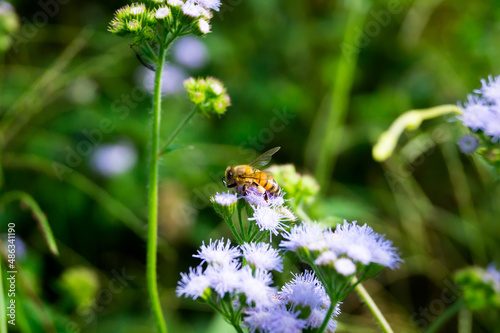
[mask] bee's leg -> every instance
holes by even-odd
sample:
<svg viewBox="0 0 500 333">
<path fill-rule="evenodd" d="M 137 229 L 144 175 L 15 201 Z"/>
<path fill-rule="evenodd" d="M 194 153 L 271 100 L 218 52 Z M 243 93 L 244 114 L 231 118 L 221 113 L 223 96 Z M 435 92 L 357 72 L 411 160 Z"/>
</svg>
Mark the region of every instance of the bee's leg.
<svg viewBox="0 0 500 333">
<path fill-rule="evenodd" d="M 257 189 L 260 192 L 258 193 L 264 194 L 264 198 L 267 203 L 268 201 L 268 196 L 267 192 L 264 187 L 259 184 L 258 185 L 255 181 L 253 184 Z"/>
<path fill-rule="evenodd" d="M 242 188 L 242 195 L 245 196 L 246 196 L 247 186 L 247 184 L 244 184 Z"/>
</svg>

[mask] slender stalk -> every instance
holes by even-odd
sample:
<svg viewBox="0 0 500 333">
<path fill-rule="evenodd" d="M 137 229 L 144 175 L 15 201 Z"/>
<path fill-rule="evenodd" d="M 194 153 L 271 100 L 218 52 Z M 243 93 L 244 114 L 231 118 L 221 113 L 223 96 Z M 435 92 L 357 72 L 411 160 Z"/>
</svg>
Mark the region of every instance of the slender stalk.
<svg viewBox="0 0 500 333">
<path fill-rule="evenodd" d="M 229 219 L 225 219 L 225 221 L 229 228 L 233 234 L 237 241 L 240 245 L 244 243 L 243 239 L 241 237 L 237 231 L 231 218 L 227 218 Z"/>
<path fill-rule="evenodd" d="M 367 306 L 382 329 L 386 333 L 394 333 L 394 332 L 380 310 L 374 301 L 366 290 L 362 285 L 363 284 L 358 284 L 355 289 L 358 294 Z M 353 283 L 357 283 L 357 279 L 353 279 Z"/>
<path fill-rule="evenodd" d="M 452 305 L 442 314 L 433 322 L 425 332 L 426 333 L 433 333 L 438 332 L 438 331 L 441 327 L 443 325 L 454 315 L 461 309 L 464 304 L 462 299 L 460 299 Z"/>
<path fill-rule="evenodd" d="M 0 333 L 7 333 L 7 322 L 5 300 L 3 286 L 3 271 L 2 258 L 0 258 L 0 319 L 1 317 L 0 324 Z"/>
<path fill-rule="evenodd" d="M 330 306 L 323 322 L 319 329 L 318 328 L 317 333 L 323 333 L 326 328 L 334 310 L 336 306 L 336 303 L 331 300 L 330 305 Z"/>
<path fill-rule="evenodd" d="M 348 49 L 353 45 L 357 45 L 357 40 L 359 37 L 358 31 L 363 29 L 363 25 L 370 7 L 371 7 L 370 1 L 364 1 L 360 0 L 354 1 L 345 1 L 347 8 L 347 19 L 344 31 L 343 41 L 341 45 L 342 54 L 338 56 L 337 67 L 332 82 L 332 89 L 330 97 L 330 104 L 326 114 L 320 112 L 315 120 L 307 146 L 307 152 L 310 160 L 316 161 L 315 170 L 315 175 L 318 182 L 325 185 L 321 188 L 322 192 L 326 192 L 327 188 L 328 178 L 334 167 L 336 157 L 341 144 L 350 101 L 350 96 L 356 70 L 359 49 L 353 50 Z"/>
<path fill-rule="evenodd" d="M 242 211 L 243 207 L 238 203 L 237 209 L 238 213 L 238 217 L 240 229 L 241 230 L 242 238 L 245 242 L 246 241 L 246 237 L 245 230 L 243 226 L 242 217 Z M 251 225 L 251 223 L 248 224 Z"/>
<path fill-rule="evenodd" d="M 34 218 L 38 223 L 43 235 L 52 254 L 59 255 L 57 244 L 53 235 L 53 233 L 45 214 L 41 209 L 37 202 L 28 194 L 24 192 L 20 191 L 11 191 L 6 193 L 0 197 L 0 207 L 1 207 L 13 201 L 17 200 L 28 206 L 32 213 Z"/>
<path fill-rule="evenodd" d="M 163 146 L 159 152 L 158 155 L 159 156 L 163 155 L 167 150 L 170 145 L 175 138 L 185 126 L 194 115 L 196 113 L 197 109 L 195 106 L 192 110 L 177 127 L 167 140 L 167 141 Z"/>
<path fill-rule="evenodd" d="M 466 307 L 462 307 L 459 311 L 458 318 L 458 333 L 471 333 L 472 331 L 472 322 L 473 324 L 472 317 L 472 312 Z"/>
<path fill-rule="evenodd" d="M 443 105 L 426 109 L 418 110 L 411 110 L 404 113 L 397 118 L 386 131 L 381 134 L 377 142 L 374 146 L 372 152 L 373 158 L 377 161 L 381 162 L 389 158 L 393 153 L 396 147 L 399 138 L 405 130 L 415 130 L 420 126 L 423 121 L 454 113 L 455 114 L 461 114 L 462 112 L 458 106 L 449 104 L 451 105 Z"/>
<path fill-rule="evenodd" d="M 160 298 L 158 293 L 157 278 L 157 239 L 158 217 L 158 153 L 160 129 L 161 105 L 161 82 L 166 50 L 164 46 L 160 44 L 159 49 L 158 62 L 156 67 L 154 93 L 153 110 L 153 117 L 151 143 L 148 196 L 148 229 L 147 252 L 147 286 L 152 308 L 158 331 L 162 333 L 166 333 L 167 329 L 161 307 Z"/>
</svg>

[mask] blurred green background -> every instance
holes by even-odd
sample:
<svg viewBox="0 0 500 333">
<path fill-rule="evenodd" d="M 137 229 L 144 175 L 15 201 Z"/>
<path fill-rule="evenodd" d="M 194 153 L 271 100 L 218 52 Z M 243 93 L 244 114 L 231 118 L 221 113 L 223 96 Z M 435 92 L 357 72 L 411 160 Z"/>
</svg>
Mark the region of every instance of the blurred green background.
<svg viewBox="0 0 500 333">
<path fill-rule="evenodd" d="M 188 145 L 166 155 L 161 164 L 159 279 L 162 304 L 171 332 L 232 332 L 232 328 L 204 305 L 174 296 L 179 273 L 198 263 L 191 256 L 203 240 L 230 236 L 228 230 L 209 206 L 209 196 L 224 190 L 220 180 L 226 165 L 250 162 L 258 153 L 278 145 L 282 147 L 273 162 L 294 164 L 299 172 L 314 175 L 321 185 L 321 195 L 305 209 L 316 219 L 333 225 L 344 218 L 370 224 L 376 232 L 385 233 L 399 249 L 405 262 L 397 271 L 388 270 L 365 284 L 397 332 L 416 332 L 428 325 L 451 304 L 454 294 L 452 273 L 463 266 L 500 262 L 500 188 L 490 169 L 479 160 L 459 153 L 456 143 L 462 132 L 458 124 L 445 118 L 427 122 L 417 131 L 405 134 L 394 157 L 382 164 L 372 161 L 371 146 L 396 117 L 407 110 L 466 100 L 466 95 L 479 87 L 481 78 L 500 74 L 500 4 L 495 1 L 434 0 L 422 1 L 229 0 L 212 19 L 213 32 L 204 39 L 186 39 L 176 44 L 169 54 L 162 125 L 163 137 L 167 137 L 192 107 L 180 83 L 189 76 L 215 76 L 225 83 L 233 103 L 225 115 L 206 119 L 196 116 L 174 143 Z M 6 233 L 6 224 L 13 221 L 26 250 L 18 250 L 18 322 L 13 332 L 155 332 L 145 284 L 146 191 L 151 99 L 147 87 L 153 73 L 140 64 L 128 41 L 106 32 L 108 21 L 124 1 L 41 0 L 12 3 L 23 25 L 13 36 L 11 49 L 1 53 L 0 109 L 2 193 L 17 189 L 30 194 L 45 213 L 59 245 L 60 256 L 51 255 L 31 213 L 16 202 L 1 209 L 1 233 Z M 351 295 L 342 307 L 338 332 L 377 332 L 377 325 L 356 295 Z M 500 321 L 495 310 L 474 313 L 474 332 L 500 332 Z M 456 332 L 455 317 L 441 332 Z M 294 256 L 289 256 L 288 268 L 294 265 Z"/>
</svg>

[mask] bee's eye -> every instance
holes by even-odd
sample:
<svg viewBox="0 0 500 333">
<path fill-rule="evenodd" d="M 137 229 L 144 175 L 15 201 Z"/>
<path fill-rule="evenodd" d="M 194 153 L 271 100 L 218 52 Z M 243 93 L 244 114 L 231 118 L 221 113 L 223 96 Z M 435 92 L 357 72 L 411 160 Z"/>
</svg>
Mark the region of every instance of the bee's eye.
<svg viewBox="0 0 500 333">
<path fill-rule="evenodd" d="M 228 174 L 228 177 L 232 177 L 233 175 L 234 174 L 230 171 Z"/>
</svg>

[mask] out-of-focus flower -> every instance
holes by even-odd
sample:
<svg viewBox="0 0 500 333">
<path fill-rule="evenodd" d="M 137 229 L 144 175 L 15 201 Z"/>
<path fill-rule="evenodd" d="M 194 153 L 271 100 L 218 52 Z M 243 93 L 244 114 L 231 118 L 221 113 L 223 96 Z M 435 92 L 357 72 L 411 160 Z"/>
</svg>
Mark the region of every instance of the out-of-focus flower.
<svg viewBox="0 0 500 333">
<path fill-rule="evenodd" d="M 85 105 L 92 103 L 95 99 L 97 94 L 97 86 L 96 82 L 90 79 L 86 78 L 78 78 L 69 84 L 66 91 L 67 96 L 70 101 L 76 104 Z"/>
<path fill-rule="evenodd" d="M 231 241 L 228 239 L 226 243 L 224 243 L 224 237 L 220 240 L 215 240 L 213 243 L 210 238 L 210 243 L 206 246 L 204 242 L 197 254 L 192 256 L 202 260 L 202 263 L 206 262 L 213 265 L 222 265 L 220 266 L 228 265 L 241 255 L 239 249 L 235 247 L 231 247 Z"/>
<path fill-rule="evenodd" d="M 496 77 L 489 76 L 488 80 L 484 79 L 481 80 L 482 87 L 474 91 L 477 95 L 472 94 L 468 96 L 468 100 L 463 107 L 463 114 L 457 117 L 466 126 L 475 131 L 479 130 L 491 137 L 493 142 L 498 142 L 500 139 L 500 76 Z"/>
<path fill-rule="evenodd" d="M 6 51 L 10 48 L 12 44 L 12 40 L 10 36 L 18 30 L 20 25 L 18 17 L 13 6 L 8 2 L 4 1 L 0 1 L 0 51 Z"/>
<path fill-rule="evenodd" d="M 176 94 L 183 90 L 183 82 L 188 78 L 188 74 L 181 68 L 170 64 L 163 67 L 162 80 L 161 90 L 163 95 L 167 95 Z M 140 67 L 137 72 L 136 79 L 139 84 L 143 85 L 146 90 L 152 94 L 154 93 L 154 88 L 155 72 L 152 71 L 143 67 Z"/>
<path fill-rule="evenodd" d="M 213 113 L 218 114 L 223 114 L 230 105 L 230 99 L 221 81 L 211 77 L 207 77 L 206 79 L 198 78 L 199 79 L 190 78 L 183 83 L 188 93 L 189 98 L 196 106 L 198 111 L 203 115 L 207 116 Z"/>
<path fill-rule="evenodd" d="M 59 281 L 59 286 L 71 297 L 73 302 L 78 306 L 87 306 L 93 303 L 96 294 L 99 288 L 100 283 L 96 272 L 88 267 L 79 266 L 66 269 L 62 274 Z"/>
<path fill-rule="evenodd" d="M 283 267 L 282 259 L 279 254 L 278 250 L 274 249 L 270 244 L 262 242 L 258 243 L 253 242 L 251 243 L 246 243 L 241 246 L 241 249 L 244 257 L 248 264 L 257 269 L 261 269 L 269 271 L 275 270 L 282 273 Z"/>
<path fill-rule="evenodd" d="M 458 140 L 458 145 L 461 151 L 464 153 L 468 154 L 473 152 L 478 148 L 479 144 L 479 139 L 476 137 L 472 135 L 463 135 L 459 141 Z"/>
<path fill-rule="evenodd" d="M 198 38 L 191 36 L 185 36 L 180 38 L 174 45 L 173 54 L 174 58 L 178 63 L 190 68 L 196 69 L 202 67 L 207 63 L 208 59 L 208 52 L 206 47 L 204 43 Z"/>
<path fill-rule="evenodd" d="M 135 164 L 137 160 L 137 154 L 133 145 L 127 142 L 121 142 L 114 144 L 102 144 L 97 147 L 91 157 L 91 166 L 95 171 L 104 176 L 110 177 L 124 173 L 131 169 Z"/>
<path fill-rule="evenodd" d="M 455 275 L 455 280 L 457 284 L 462 290 L 462 297 L 469 309 L 474 310 L 479 310 L 493 307 L 500 308 L 500 273 L 492 263 L 487 269 L 480 267 L 468 267 L 459 271 Z"/>
<path fill-rule="evenodd" d="M 244 324 L 252 333 L 258 331 L 264 333 L 300 333 L 306 326 L 306 321 L 299 318 L 300 312 L 293 309 L 288 309 L 284 306 L 279 306 L 268 309 L 264 308 L 253 308 L 248 310 L 247 315 L 244 319 Z"/>
<path fill-rule="evenodd" d="M 313 177 L 308 175 L 302 175 L 297 172 L 294 165 L 290 164 L 284 165 L 274 165 L 266 170 L 272 173 L 274 178 L 283 189 L 285 193 L 296 200 L 294 201 L 302 201 L 309 203 L 313 201 L 320 189 L 319 185 Z"/>
</svg>

